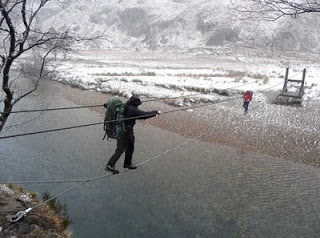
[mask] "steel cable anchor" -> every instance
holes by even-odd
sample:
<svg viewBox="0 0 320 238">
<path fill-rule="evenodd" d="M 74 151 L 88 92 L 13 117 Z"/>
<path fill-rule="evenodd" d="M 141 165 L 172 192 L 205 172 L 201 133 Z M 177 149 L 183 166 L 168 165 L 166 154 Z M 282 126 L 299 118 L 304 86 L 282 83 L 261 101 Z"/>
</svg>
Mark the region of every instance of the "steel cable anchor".
<svg viewBox="0 0 320 238">
<path fill-rule="evenodd" d="M 27 214 L 28 213 L 33 209 L 31 208 L 29 208 L 24 211 L 20 211 L 13 215 L 11 217 L 9 220 L 12 224 L 13 223 L 17 222 L 24 218 Z"/>
</svg>

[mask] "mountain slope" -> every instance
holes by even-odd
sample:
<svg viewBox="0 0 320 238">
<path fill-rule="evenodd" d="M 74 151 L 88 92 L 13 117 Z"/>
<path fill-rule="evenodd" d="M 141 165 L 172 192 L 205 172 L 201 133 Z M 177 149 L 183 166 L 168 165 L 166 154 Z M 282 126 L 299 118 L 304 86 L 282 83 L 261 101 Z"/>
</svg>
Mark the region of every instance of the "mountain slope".
<svg viewBox="0 0 320 238">
<path fill-rule="evenodd" d="M 270 52 L 279 51 L 305 51 L 318 53 L 320 49 L 319 45 L 320 33 L 317 29 L 320 23 L 320 14 L 313 14 L 303 15 L 297 19 L 285 18 L 270 22 L 247 19 L 245 15 L 233 9 L 229 1 L 223 0 L 143 0 L 129 0 L 109 1 L 98 0 L 94 1 L 74 1 L 69 4 L 50 4 L 39 18 L 40 25 L 53 27 L 58 30 L 64 27 L 69 27 L 73 30 L 83 35 L 92 35 L 105 33 L 110 41 L 100 42 L 101 47 L 118 47 L 122 48 L 159 50 L 164 49 L 216 48 L 225 47 L 234 49 L 259 48 Z"/>
</svg>

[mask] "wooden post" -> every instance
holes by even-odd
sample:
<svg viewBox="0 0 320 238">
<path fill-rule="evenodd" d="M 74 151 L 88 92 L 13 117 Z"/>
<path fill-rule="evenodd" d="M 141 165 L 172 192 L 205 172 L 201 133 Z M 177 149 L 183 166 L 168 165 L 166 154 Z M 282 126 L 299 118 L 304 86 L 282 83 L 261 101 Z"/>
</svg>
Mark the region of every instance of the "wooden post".
<svg viewBox="0 0 320 238">
<path fill-rule="evenodd" d="M 304 93 L 304 86 L 306 73 L 306 69 L 304 69 L 303 72 L 302 81 L 299 93 L 299 96 L 302 97 Z"/>
<path fill-rule="evenodd" d="M 283 88 L 282 93 L 283 94 L 287 92 L 287 86 L 288 80 L 289 68 L 286 68 L 285 81 Z"/>
</svg>

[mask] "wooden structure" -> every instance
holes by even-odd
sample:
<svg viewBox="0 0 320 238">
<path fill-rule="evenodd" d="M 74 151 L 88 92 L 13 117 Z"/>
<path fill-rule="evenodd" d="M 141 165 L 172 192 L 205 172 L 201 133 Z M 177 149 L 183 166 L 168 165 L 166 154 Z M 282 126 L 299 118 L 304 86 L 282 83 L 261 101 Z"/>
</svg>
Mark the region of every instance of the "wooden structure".
<svg viewBox="0 0 320 238">
<path fill-rule="evenodd" d="M 302 80 L 289 79 L 289 68 L 286 68 L 285 80 L 283 88 L 281 94 L 278 96 L 294 98 L 298 99 L 302 99 L 304 92 L 304 88 L 306 73 L 306 69 L 303 70 Z M 299 83 L 300 85 L 298 92 L 292 92 L 288 91 L 288 83 L 290 82 Z"/>
</svg>

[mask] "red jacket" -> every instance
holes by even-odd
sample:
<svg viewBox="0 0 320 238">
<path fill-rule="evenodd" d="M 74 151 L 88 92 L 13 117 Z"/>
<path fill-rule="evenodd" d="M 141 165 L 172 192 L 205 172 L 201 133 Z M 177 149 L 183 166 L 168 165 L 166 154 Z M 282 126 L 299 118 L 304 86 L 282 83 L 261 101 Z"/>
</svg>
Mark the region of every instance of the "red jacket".
<svg viewBox="0 0 320 238">
<path fill-rule="evenodd" d="M 243 98 L 245 102 L 248 102 L 252 100 L 252 95 L 253 97 L 252 92 L 248 91 L 245 93 L 244 92 Z"/>
</svg>

